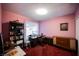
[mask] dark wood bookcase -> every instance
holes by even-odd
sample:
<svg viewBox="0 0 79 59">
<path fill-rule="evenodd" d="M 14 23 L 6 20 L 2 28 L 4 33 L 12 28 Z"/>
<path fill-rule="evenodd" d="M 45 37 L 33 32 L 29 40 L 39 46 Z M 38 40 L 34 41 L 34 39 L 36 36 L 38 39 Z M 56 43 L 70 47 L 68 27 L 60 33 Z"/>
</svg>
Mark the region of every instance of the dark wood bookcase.
<svg viewBox="0 0 79 59">
<path fill-rule="evenodd" d="M 24 46 L 24 25 L 25 24 L 14 21 L 9 21 L 11 22 L 3 23 L 2 26 L 2 30 L 4 42 L 5 46 L 5 50 L 7 50 L 15 47 L 16 46 L 20 46 L 22 49 Z"/>
</svg>

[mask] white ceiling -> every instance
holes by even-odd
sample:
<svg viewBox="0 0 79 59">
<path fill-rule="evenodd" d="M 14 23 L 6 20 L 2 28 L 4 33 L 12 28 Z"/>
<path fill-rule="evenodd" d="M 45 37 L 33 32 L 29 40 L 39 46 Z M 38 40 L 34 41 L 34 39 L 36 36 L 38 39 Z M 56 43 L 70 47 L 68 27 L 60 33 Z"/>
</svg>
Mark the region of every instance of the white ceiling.
<svg viewBox="0 0 79 59">
<path fill-rule="evenodd" d="M 66 4 L 62 3 L 46 3 L 48 4 L 44 3 L 40 4 L 42 3 L 34 3 L 36 4 L 32 3 L 10 3 L 8 4 L 4 4 L 2 5 L 4 10 L 6 10 L 20 14 L 25 16 L 28 17 L 32 18 L 34 20 L 40 21 L 49 19 L 50 18 L 54 18 L 54 17 L 66 15 L 71 14 L 75 12 L 77 7 L 77 4 L 70 4 L 64 3 Z M 38 8 L 46 8 L 48 10 L 48 14 L 44 16 L 37 15 L 35 12 L 35 8 L 36 10 Z"/>
</svg>

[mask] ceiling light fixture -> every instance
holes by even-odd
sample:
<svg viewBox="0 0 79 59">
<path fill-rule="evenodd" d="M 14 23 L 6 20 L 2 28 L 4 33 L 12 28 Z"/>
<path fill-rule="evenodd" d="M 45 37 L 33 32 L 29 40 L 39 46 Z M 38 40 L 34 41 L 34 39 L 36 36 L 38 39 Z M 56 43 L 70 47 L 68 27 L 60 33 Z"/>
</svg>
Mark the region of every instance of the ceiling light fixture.
<svg viewBox="0 0 79 59">
<path fill-rule="evenodd" d="M 36 14 L 41 15 L 46 15 L 48 13 L 47 9 L 41 8 L 39 8 L 35 10 Z"/>
</svg>

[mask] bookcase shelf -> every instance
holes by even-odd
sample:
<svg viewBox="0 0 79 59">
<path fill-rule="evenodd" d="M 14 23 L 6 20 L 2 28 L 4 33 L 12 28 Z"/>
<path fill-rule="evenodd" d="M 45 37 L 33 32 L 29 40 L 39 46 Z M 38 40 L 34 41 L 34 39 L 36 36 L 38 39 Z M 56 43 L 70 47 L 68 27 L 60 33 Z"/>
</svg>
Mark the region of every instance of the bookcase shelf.
<svg viewBox="0 0 79 59">
<path fill-rule="evenodd" d="M 19 46 L 22 48 L 24 47 L 24 24 L 22 23 L 17 22 L 13 21 L 9 21 L 11 22 L 3 23 L 2 26 L 3 37 L 5 45 L 7 45 L 9 47 L 11 47 L 14 46 L 12 47 Z M 18 44 L 17 45 L 17 41 L 21 41 L 22 39 L 22 43 Z M 7 42 L 7 43 L 6 44 L 6 42 Z M 9 49 L 10 48 L 8 48 L 8 49 Z M 6 46 L 5 46 L 5 47 L 6 47 Z"/>
</svg>

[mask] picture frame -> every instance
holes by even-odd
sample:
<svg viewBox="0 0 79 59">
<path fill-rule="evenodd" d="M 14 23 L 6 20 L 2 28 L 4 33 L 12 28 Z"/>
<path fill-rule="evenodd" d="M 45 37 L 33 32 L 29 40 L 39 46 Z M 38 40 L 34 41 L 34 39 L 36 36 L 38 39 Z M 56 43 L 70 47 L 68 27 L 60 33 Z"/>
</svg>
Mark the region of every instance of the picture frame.
<svg viewBox="0 0 79 59">
<path fill-rule="evenodd" d="M 61 23 L 60 26 L 60 31 L 68 31 L 68 23 Z"/>
</svg>

